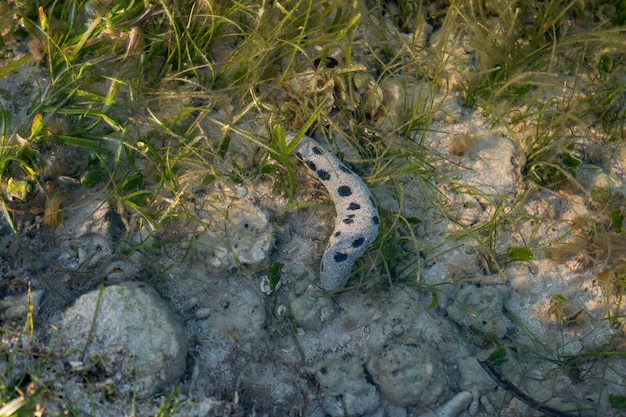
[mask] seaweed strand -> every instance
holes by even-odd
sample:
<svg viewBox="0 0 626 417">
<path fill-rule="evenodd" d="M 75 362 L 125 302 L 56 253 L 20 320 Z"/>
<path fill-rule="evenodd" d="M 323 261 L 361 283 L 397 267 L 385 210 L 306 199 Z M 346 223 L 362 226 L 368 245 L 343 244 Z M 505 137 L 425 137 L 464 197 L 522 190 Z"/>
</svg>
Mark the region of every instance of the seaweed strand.
<svg viewBox="0 0 626 417">
<path fill-rule="evenodd" d="M 530 407 L 535 409 L 543 413 L 549 417 L 572 417 L 573 415 L 541 404 L 527 395 L 515 386 L 502 375 L 498 371 L 489 361 L 484 361 L 478 360 L 479 363 L 489 376 L 501 387 L 514 397 L 516 398 Z"/>
</svg>

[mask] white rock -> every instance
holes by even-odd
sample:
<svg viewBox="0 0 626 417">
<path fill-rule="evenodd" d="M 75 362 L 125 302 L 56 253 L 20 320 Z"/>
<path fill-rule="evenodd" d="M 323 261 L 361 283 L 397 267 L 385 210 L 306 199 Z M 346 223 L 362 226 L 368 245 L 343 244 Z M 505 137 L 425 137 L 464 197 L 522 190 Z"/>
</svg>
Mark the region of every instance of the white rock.
<svg viewBox="0 0 626 417">
<path fill-rule="evenodd" d="M 334 305 L 332 299 L 325 297 L 317 296 L 311 293 L 311 291 L 307 291 L 306 293 L 292 300 L 290 304 L 294 320 L 298 326 L 306 330 L 321 330 L 324 324 L 329 321 L 334 312 Z"/>
<path fill-rule="evenodd" d="M 29 298 L 27 293 L 18 296 L 8 297 L 0 300 L 0 319 L 21 320 L 25 319 L 28 313 L 29 302 Z M 44 294 L 44 290 L 35 290 L 31 292 L 31 301 L 34 313 L 36 313 L 38 309 Z"/>
<path fill-rule="evenodd" d="M 398 340 L 393 340 L 377 351 L 373 351 L 367 365 L 367 370 L 384 395 L 392 404 L 400 406 L 409 406 L 419 404 L 424 404 L 428 405 L 436 403 L 444 391 L 445 385 L 445 374 L 442 368 L 442 359 L 439 353 L 425 344 L 418 346 L 411 344 L 405 344 Z"/>
<path fill-rule="evenodd" d="M 466 410 L 469 404 L 472 399 L 472 395 L 469 391 L 464 391 L 457 394 L 450 400 L 446 403 L 434 411 L 429 411 L 419 416 L 422 417 L 455 417 L 459 415 L 463 410 Z"/>
<path fill-rule="evenodd" d="M 460 325 L 472 328 L 486 335 L 492 333 L 497 335 L 497 337 L 502 338 L 514 327 L 510 320 L 501 312 L 504 301 L 508 298 L 511 291 L 510 287 L 505 285 L 492 285 L 480 287 L 471 284 L 463 287 L 454 294 L 454 299 L 446 308 L 449 318 Z"/>
<path fill-rule="evenodd" d="M 127 282 L 120 285 L 109 286 L 101 290 L 95 290 L 80 297 L 72 307 L 65 311 L 59 325 L 59 340 L 70 353 L 66 359 L 70 362 L 83 362 L 87 369 L 101 369 L 106 376 L 112 378 L 116 385 L 116 389 L 123 393 L 136 393 L 138 398 L 145 398 L 166 385 L 177 382 L 185 368 L 187 341 L 181 324 L 155 290 L 143 283 Z"/>
<path fill-rule="evenodd" d="M 324 395 L 322 406 L 325 412 L 334 417 L 340 417 L 361 416 L 376 412 L 379 407 L 380 399 L 376 387 L 367 381 L 361 360 L 355 356 L 347 359 L 335 359 L 322 361 L 315 365 L 315 369 L 309 369 L 314 372 L 316 378 Z"/>
<path fill-rule="evenodd" d="M 195 247 L 195 252 L 199 259 L 205 259 L 208 267 L 214 272 L 227 271 L 242 265 L 249 267 L 259 267 L 265 264 L 268 259 L 269 253 L 274 243 L 274 237 L 273 228 L 269 221 L 268 215 L 261 209 L 253 205 L 242 205 L 232 206 L 228 209 L 225 219 L 221 219 L 219 223 L 215 222 L 210 230 L 198 236 Z"/>
</svg>

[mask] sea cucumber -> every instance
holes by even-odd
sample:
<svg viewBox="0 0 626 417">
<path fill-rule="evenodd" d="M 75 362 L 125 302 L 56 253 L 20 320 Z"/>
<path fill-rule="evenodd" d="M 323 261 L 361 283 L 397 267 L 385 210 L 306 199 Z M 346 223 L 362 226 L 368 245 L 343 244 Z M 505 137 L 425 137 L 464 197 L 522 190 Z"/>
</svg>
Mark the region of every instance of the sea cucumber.
<svg viewBox="0 0 626 417">
<path fill-rule="evenodd" d="M 355 173 L 349 169 L 334 155 L 325 150 L 318 142 L 307 136 L 303 136 L 294 149 L 295 156 L 306 166 L 325 187 L 334 203 L 336 212 L 335 228 L 330 237 L 320 265 L 320 276 L 321 286 L 327 290 L 333 290 L 344 287 L 348 277 L 356 260 L 361 257 L 367 248 L 376 238 L 378 233 L 380 220 L 378 210 L 371 192 L 363 180 Z M 287 143 L 291 142 L 296 136 L 292 134 L 287 137 Z"/>
</svg>

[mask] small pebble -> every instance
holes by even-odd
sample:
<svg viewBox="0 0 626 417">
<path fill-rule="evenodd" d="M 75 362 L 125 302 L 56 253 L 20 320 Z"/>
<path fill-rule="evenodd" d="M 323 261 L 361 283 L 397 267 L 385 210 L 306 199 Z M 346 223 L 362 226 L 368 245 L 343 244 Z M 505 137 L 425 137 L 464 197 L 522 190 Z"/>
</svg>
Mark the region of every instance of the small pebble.
<svg viewBox="0 0 626 417">
<path fill-rule="evenodd" d="M 472 399 L 472 395 L 469 391 L 464 391 L 457 394 L 451 399 L 436 410 L 434 412 L 430 411 L 419 416 L 422 417 L 455 417 L 459 415 L 462 411 L 466 410 L 470 403 Z"/>
</svg>

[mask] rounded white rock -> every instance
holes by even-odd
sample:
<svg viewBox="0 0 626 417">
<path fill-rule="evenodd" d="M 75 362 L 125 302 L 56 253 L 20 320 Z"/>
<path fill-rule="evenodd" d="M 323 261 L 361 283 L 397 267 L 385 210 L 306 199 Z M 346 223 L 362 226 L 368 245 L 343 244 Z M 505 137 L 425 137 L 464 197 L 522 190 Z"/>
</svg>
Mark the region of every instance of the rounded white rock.
<svg viewBox="0 0 626 417">
<path fill-rule="evenodd" d="M 419 404 L 428 405 L 435 404 L 443 394 L 447 386 L 443 366 L 443 359 L 437 351 L 426 344 L 415 345 L 402 343 L 398 338 L 386 344 L 379 349 L 370 353 L 370 357 L 367 363 L 368 373 L 386 398 L 394 405 L 406 407 Z"/>
<path fill-rule="evenodd" d="M 88 369 L 98 366 L 106 376 L 112 378 L 120 392 L 129 393 L 136 392 L 137 398 L 143 399 L 169 384 L 175 384 L 185 370 L 187 342 L 182 325 L 154 289 L 143 283 L 127 282 L 122 284 L 105 287 L 101 290 L 95 290 L 81 296 L 72 307 L 65 311 L 59 324 L 59 339 L 71 354 L 66 359 L 71 362 L 80 362 Z"/>
<path fill-rule="evenodd" d="M 380 409 L 380 397 L 375 386 L 368 381 L 360 359 L 355 356 L 343 359 L 328 359 L 319 362 L 306 370 L 314 374 L 323 395 L 322 407 L 327 414 L 333 417 L 346 417 L 370 415 Z"/>
</svg>

